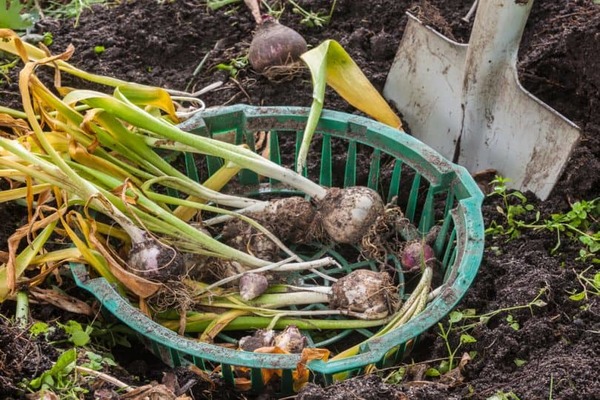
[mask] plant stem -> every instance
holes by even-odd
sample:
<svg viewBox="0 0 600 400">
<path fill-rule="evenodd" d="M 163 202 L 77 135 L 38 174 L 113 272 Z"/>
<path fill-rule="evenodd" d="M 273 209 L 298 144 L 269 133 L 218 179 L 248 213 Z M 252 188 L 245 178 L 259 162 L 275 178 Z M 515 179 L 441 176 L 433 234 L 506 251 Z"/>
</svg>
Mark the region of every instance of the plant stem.
<svg viewBox="0 0 600 400">
<path fill-rule="evenodd" d="M 16 295 L 16 301 L 15 320 L 18 326 L 24 329 L 27 327 L 29 320 L 29 300 L 28 293 L 23 290 L 19 290 Z"/>
<path fill-rule="evenodd" d="M 389 319 L 370 320 L 352 319 L 348 320 L 332 319 L 314 319 L 292 318 L 281 317 L 271 327 L 271 329 L 284 329 L 292 324 L 303 330 L 334 330 L 359 329 L 380 326 L 386 323 Z M 269 326 L 274 319 L 270 317 L 254 316 L 241 316 L 231 321 L 223 330 L 226 331 L 234 331 L 263 329 Z M 187 321 L 185 333 L 194 333 L 203 332 L 210 323 L 212 319 L 202 319 L 195 321 L 194 316 L 190 316 Z M 176 331 L 179 329 L 179 321 L 173 320 L 171 321 L 161 321 L 160 323 L 167 328 Z"/>
</svg>

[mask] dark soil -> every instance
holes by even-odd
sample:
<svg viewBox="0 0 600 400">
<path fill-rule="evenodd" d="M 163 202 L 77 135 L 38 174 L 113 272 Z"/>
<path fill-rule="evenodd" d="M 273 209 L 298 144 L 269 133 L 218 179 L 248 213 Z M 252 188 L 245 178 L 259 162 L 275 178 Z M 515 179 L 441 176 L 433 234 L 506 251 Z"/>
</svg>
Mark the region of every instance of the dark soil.
<svg viewBox="0 0 600 400">
<path fill-rule="evenodd" d="M 580 246 L 565 239 L 557 253 L 551 254 L 557 235 L 546 230 L 526 230 L 516 239 L 487 237 L 484 259 L 474 285 L 460 304 L 459 309 L 474 309 L 479 315 L 506 308 L 528 304 L 543 290 L 541 298 L 547 305 L 499 313 L 487 323 L 468 332 L 478 341 L 461 347 L 461 351 L 477 352 L 456 379 L 430 379 L 420 373 L 410 374 L 398 385 L 384 384 L 376 375 L 359 378 L 328 388 L 309 385 L 299 398 L 370 399 L 388 398 L 407 399 L 486 399 L 496 394 L 513 394 L 522 399 L 600 399 L 600 297 L 591 295 L 587 303 L 569 300 L 570 293 L 582 289 L 576 275 L 592 264 L 578 260 Z M 208 106 L 242 103 L 257 105 L 286 105 L 309 106 L 311 102 L 310 76 L 305 72 L 290 81 L 274 84 L 245 67 L 234 79 L 215 66 L 246 54 L 254 25 L 251 15 L 242 7 L 229 7 L 212 12 L 198 2 L 137 0 L 84 12 L 76 28 L 71 21 L 43 20 L 37 27 L 39 32 L 50 31 L 55 39 L 50 50 L 57 54 L 73 43 L 76 50 L 71 62 L 82 69 L 119 78 L 168 88 L 197 90 L 217 81 L 224 82 L 223 86 L 202 96 Z M 591 200 L 600 196 L 600 42 L 600 7 L 587 0 L 552 1 L 538 0 L 534 5 L 520 49 L 519 76 L 525 88 L 581 127 L 582 138 L 557 186 L 548 200 L 541 202 L 529 197 L 543 217 L 568 210 L 570 204 L 578 200 Z M 382 0 L 364 1 L 338 0 L 330 25 L 322 28 L 310 28 L 299 24 L 299 17 L 287 10 L 280 21 L 300 32 L 312 47 L 329 38 L 339 40 L 378 89 L 382 89 L 406 22 L 405 11 L 412 10 L 447 36 L 463 42 L 467 42 L 471 26 L 461 20 L 471 5 L 471 0 L 430 1 Z M 413 354 L 414 366 L 436 367 L 448 353 L 437 329 L 424 335 L 419 347 Z M 0 207 L 3 243 L 23 217 L 13 205 Z M 20 108 L 15 73 L 12 82 L 0 84 L 0 104 Z M 29 375 L 31 371 L 18 372 L 0 360 L 0 383 L 7 385 Z M 504 221 L 497 211 L 498 199 L 491 197 L 486 200 L 483 212 L 487 223 Z M 354 112 L 345 102 L 329 90 L 325 108 Z M 328 10 L 330 2 L 318 0 L 297 1 L 309 10 Z M 207 392 L 205 387 L 195 395 L 217 398 L 232 396 L 229 392 Z M 0 340 L 0 356 L 13 343 Z M 507 322 L 508 315 L 518 322 L 520 328 L 514 329 Z M 10 333 L 9 328 L 0 322 L 0 337 Z M 206 60 L 196 77 L 192 73 L 206 56 Z M 129 372 L 145 379 L 147 370 Z M 93 47 L 101 45 L 107 50 L 97 55 Z M 451 334 L 451 345 L 457 346 L 458 334 Z M 599 271 L 596 263 L 589 272 Z"/>
</svg>

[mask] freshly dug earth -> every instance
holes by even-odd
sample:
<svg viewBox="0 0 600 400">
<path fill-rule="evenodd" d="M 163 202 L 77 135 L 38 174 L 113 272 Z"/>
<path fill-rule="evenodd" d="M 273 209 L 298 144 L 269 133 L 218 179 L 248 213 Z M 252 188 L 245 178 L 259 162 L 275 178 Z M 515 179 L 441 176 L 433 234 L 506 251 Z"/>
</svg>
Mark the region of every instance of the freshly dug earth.
<svg viewBox="0 0 600 400">
<path fill-rule="evenodd" d="M 546 305 L 498 313 L 487 323 L 469 331 L 476 342 L 463 345 L 457 354 L 476 352 L 460 373 L 438 379 L 424 376 L 423 371 L 449 355 L 437 329 L 428 332 L 408 362 L 412 365 L 402 383 L 392 385 L 373 375 L 354 379 L 326 389 L 311 384 L 300 394 L 299 398 L 372 399 L 387 398 L 410 399 L 485 399 L 495 395 L 515 395 L 522 399 L 600 399 L 600 299 L 596 294 L 581 302 L 572 301 L 568 295 L 583 288 L 575 277 L 592 263 L 577 260 L 580 246 L 565 239 L 556 254 L 550 254 L 556 243 L 556 235 L 546 230 L 525 230 L 515 239 L 488 236 L 484 258 L 475 282 L 458 309 L 474 309 L 478 315 L 530 303 L 543 290 L 541 298 Z M 246 54 L 254 26 L 252 16 L 241 6 L 230 6 L 213 12 L 196 2 L 137 0 L 85 11 L 75 27 L 72 21 L 44 20 L 37 25 L 38 32 L 51 32 L 55 38 L 50 50 L 57 54 L 73 43 L 76 50 L 71 62 L 79 68 L 128 80 L 175 89 L 197 90 L 219 80 L 225 84 L 202 97 L 208 106 L 233 104 L 310 106 L 312 85 L 306 71 L 285 82 L 273 83 L 248 68 L 241 69 L 235 78 L 216 67 Z M 582 139 L 548 201 L 539 202 L 529 195 L 529 202 L 539 209 L 543 218 L 569 209 L 569 204 L 579 200 L 591 200 L 600 196 L 600 87 L 600 7 L 587 0 L 556 2 L 538 0 L 534 5 L 520 49 L 519 74 L 525 88 L 580 126 Z M 300 32 L 311 47 L 328 38 L 336 39 L 344 46 L 378 89 L 382 89 L 406 22 L 405 11 L 411 10 L 448 37 L 467 42 L 471 25 L 461 20 L 471 5 L 471 0 L 433 0 L 429 1 L 379 0 L 368 1 L 338 0 L 330 25 L 320 28 L 302 26 L 287 1 L 281 21 Z M 2 220 L 2 244 L 20 223 L 25 214 L 17 206 L 3 205 L 0 209 Z M 11 72 L 12 83 L 5 81 L 0 87 L 0 104 L 20 108 L 15 72 Z M 505 221 L 497 211 L 498 198 L 488 197 L 483 210 L 486 224 Z M 354 110 L 329 90 L 324 107 L 349 112 Z M 304 8 L 312 11 L 329 10 L 330 1 L 298 1 Z M 0 363 L 0 377 L 11 379 L 15 382 L 28 375 L 17 376 L 6 364 Z M 232 392 L 209 391 L 205 388 L 195 394 L 217 398 L 232 398 Z M 158 376 L 155 368 L 151 377 L 146 369 L 129 371 L 143 380 Z M 0 341 L 0 354 L 10 352 L 10 342 Z M 453 349 L 458 345 L 459 335 L 454 331 L 449 337 Z M 105 46 L 105 51 L 99 54 L 94 51 L 94 46 Z M 197 75 L 192 74 L 204 58 L 204 62 Z M 380 375 L 388 378 L 392 371 L 384 371 Z M 596 263 L 589 272 L 599 271 Z M 519 323 L 511 326 L 507 318 Z"/>
</svg>

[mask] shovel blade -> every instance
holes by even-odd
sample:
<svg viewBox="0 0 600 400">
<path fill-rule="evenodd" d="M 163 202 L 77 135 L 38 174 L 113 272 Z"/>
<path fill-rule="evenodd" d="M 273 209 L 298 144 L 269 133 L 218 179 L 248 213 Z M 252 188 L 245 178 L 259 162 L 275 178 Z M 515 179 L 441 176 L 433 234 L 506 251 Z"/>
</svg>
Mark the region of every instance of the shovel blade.
<svg viewBox="0 0 600 400">
<path fill-rule="evenodd" d="M 494 168 L 500 175 L 510 179 L 510 187 L 523 191 L 530 190 L 543 200 L 547 198 L 562 172 L 579 139 L 579 129 L 571 122 L 526 91 L 519 82 L 515 65 L 521 31 L 510 32 L 504 52 L 487 42 L 487 53 L 474 46 L 468 54 L 469 46 L 453 42 L 408 14 L 407 26 L 384 87 L 383 96 L 394 104 L 402 115 L 410 133 L 433 148 L 446 158 L 464 166 L 472 173 Z M 520 23 L 525 23 L 527 17 L 526 10 L 521 10 Z M 497 16 L 492 12 L 487 12 L 485 16 L 493 22 Z M 489 35 L 485 23 L 481 30 Z M 480 57 L 472 57 L 475 52 Z"/>
<path fill-rule="evenodd" d="M 495 100 L 491 108 L 487 102 L 479 102 L 480 106 L 467 107 L 465 115 L 458 162 L 472 172 L 492 168 L 497 170 L 499 174 L 510 179 L 510 187 L 524 191 L 530 190 L 543 200 L 548 197 L 567 163 L 573 150 L 577 146 L 580 134 L 577 126 L 525 90 L 518 81 L 516 68 L 512 67 L 506 69 L 499 79 Z"/>
<path fill-rule="evenodd" d="M 423 25 L 414 16 L 407 14 L 408 20 L 403 37 L 388 75 L 383 92 L 384 97 L 394 105 L 402 115 L 403 121 L 411 134 L 434 149 L 450 161 L 454 158 L 456 145 L 461 132 L 462 118 L 461 102 L 463 73 L 467 49 L 467 45 L 457 43 L 449 40 L 432 29 Z"/>
</svg>

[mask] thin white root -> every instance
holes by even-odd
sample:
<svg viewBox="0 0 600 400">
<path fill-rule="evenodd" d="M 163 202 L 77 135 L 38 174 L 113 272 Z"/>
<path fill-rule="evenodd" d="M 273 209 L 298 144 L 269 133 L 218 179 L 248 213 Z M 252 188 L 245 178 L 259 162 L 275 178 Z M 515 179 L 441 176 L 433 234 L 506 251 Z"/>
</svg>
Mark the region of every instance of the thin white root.
<svg viewBox="0 0 600 400">
<path fill-rule="evenodd" d="M 129 392 L 135 390 L 135 388 L 111 376 L 101 372 L 88 368 L 81 366 L 75 366 L 75 369 L 81 372 L 96 376 L 106 382 L 111 384 L 124 391 Z"/>
<path fill-rule="evenodd" d="M 261 273 L 269 271 L 284 272 L 310 270 L 330 265 L 335 265 L 341 268 L 341 266 L 332 257 L 325 257 L 321 259 L 311 261 L 299 262 L 291 262 L 297 258 L 292 256 L 276 263 L 246 271 L 224 278 L 208 286 L 198 294 L 204 293 L 238 279 L 247 272 L 257 273 Z"/>
</svg>

